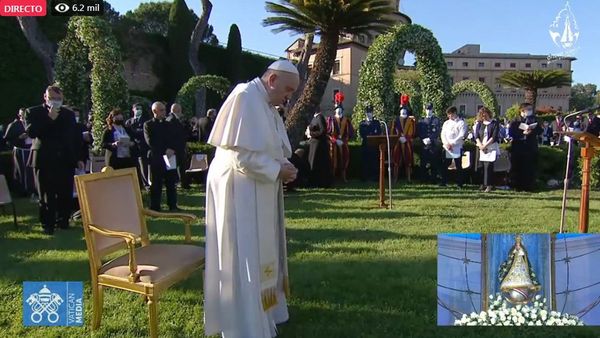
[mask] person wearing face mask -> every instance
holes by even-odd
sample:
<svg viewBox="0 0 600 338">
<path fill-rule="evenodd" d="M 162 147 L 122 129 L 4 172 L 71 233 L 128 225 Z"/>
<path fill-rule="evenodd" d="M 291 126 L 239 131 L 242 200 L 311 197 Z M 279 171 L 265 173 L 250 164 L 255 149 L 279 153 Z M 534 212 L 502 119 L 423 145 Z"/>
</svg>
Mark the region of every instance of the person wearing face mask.
<svg viewBox="0 0 600 338">
<path fill-rule="evenodd" d="M 108 161 L 106 164 L 114 169 L 137 167 L 136 154 L 137 156 L 137 147 L 131 136 L 133 131 L 128 127 L 124 126 L 124 118 L 123 113 L 118 108 L 110 112 L 106 120 L 107 126 L 102 138 L 102 148 L 106 150 Z M 138 169 L 138 176 L 141 178 Z"/>
<path fill-rule="evenodd" d="M 433 103 L 428 103 L 426 107 L 426 112 L 425 117 L 418 122 L 417 129 L 419 138 L 422 140 L 423 146 L 420 156 L 421 156 L 421 165 L 422 177 L 426 180 L 436 184 L 437 177 L 439 173 L 439 164 L 441 160 L 440 155 L 441 146 L 440 142 L 441 122 L 439 118 L 433 114 Z"/>
<path fill-rule="evenodd" d="M 191 131 L 188 127 L 183 114 L 181 105 L 177 103 L 171 104 L 171 112 L 166 119 L 170 124 L 174 138 L 174 144 L 177 163 L 177 169 L 181 188 L 186 189 L 190 189 L 190 185 L 189 178 L 186 174 L 185 170 L 187 169 L 186 164 L 189 164 L 189 159 L 187 155 L 187 142 L 190 137 Z"/>
<path fill-rule="evenodd" d="M 532 104 L 527 103 L 520 104 L 520 117 L 513 121 L 510 126 L 509 133 L 512 139 L 511 154 L 511 174 L 513 187 L 518 191 L 531 191 L 535 190 L 538 155 L 538 137 L 543 131 L 542 127 L 534 113 Z"/>
<path fill-rule="evenodd" d="M 144 138 L 144 123 L 149 120 L 149 118 L 143 109 L 143 105 L 140 103 L 136 103 L 132 105 L 133 117 L 125 122 L 125 126 L 131 129 L 132 134 L 131 136 L 139 151 L 137 160 L 141 175 L 146 189 L 150 186 L 149 173 L 149 162 L 148 155 L 149 147 Z"/>
<path fill-rule="evenodd" d="M 83 154 L 82 159 L 85 167 L 90 159 L 89 155 L 89 151 L 93 143 L 93 139 L 92 134 L 88 131 L 87 126 L 82 123 L 81 118 L 81 114 L 79 109 L 73 106 L 72 110 L 75 116 L 76 123 L 76 127 L 77 131 L 82 138 L 82 146 L 81 153 Z"/>
<path fill-rule="evenodd" d="M 286 59 L 273 62 L 261 77 L 235 87 L 221 107 L 207 143 L 216 147 L 216 152 L 208 172 L 206 194 L 206 249 L 204 291 L 204 306 L 205 332 L 207 336 L 221 334 L 225 337 L 239 337 L 270 338 L 276 336 L 276 324 L 289 320 L 287 301 L 289 294 L 289 285 L 282 183 L 294 181 L 298 171 L 287 159 L 292 156 L 292 149 L 282 119 L 274 108 L 292 95 L 298 87 L 299 77 L 296 67 Z"/>
<path fill-rule="evenodd" d="M 589 115 L 589 123 L 586 129 L 586 132 L 596 136 L 600 136 L 600 117 L 597 116 L 598 112 L 590 112 Z"/>
<path fill-rule="evenodd" d="M 477 154 L 477 163 L 481 162 L 483 165 L 483 184 L 480 189 L 487 193 L 492 191 L 494 183 L 494 164 L 499 154 L 500 149 L 498 144 L 499 136 L 499 123 L 492 118 L 492 113 L 486 106 L 479 109 L 477 116 L 477 122 L 474 135 L 478 151 Z M 478 164 L 475 168 L 479 168 Z"/>
<path fill-rule="evenodd" d="M 362 180 L 368 180 L 377 181 L 379 173 L 378 171 L 379 151 L 374 147 L 370 147 L 368 144 L 367 137 L 370 136 L 381 135 L 383 131 L 381 125 L 380 121 L 373 116 L 373 106 L 367 105 L 365 114 L 366 118 L 360 122 L 359 129 L 359 134 L 362 140 L 361 147 L 362 159 L 361 157 L 362 170 L 362 174 L 361 176 Z"/>
<path fill-rule="evenodd" d="M 344 94 L 341 92 L 337 92 L 335 96 L 335 115 L 328 117 L 327 125 L 331 143 L 331 148 L 330 155 L 331 155 L 333 171 L 335 176 L 339 172 L 343 182 L 347 182 L 346 173 L 350 160 L 350 155 L 348 143 L 350 139 L 354 137 L 354 131 L 350 119 L 345 115 L 343 106 Z"/>
<path fill-rule="evenodd" d="M 563 138 L 561 134 L 561 133 L 565 131 L 566 129 L 564 122 L 563 117 L 561 112 L 557 112 L 555 119 L 552 121 L 551 126 L 552 132 L 553 134 L 551 142 L 553 142 L 554 146 L 559 146 L 562 142 Z"/>
<path fill-rule="evenodd" d="M 31 148 L 30 164 L 34 170 L 39 199 L 39 213 L 44 233 L 52 235 L 55 228 L 68 229 L 72 208 L 74 168 L 84 169 L 83 156 L 81 149 L 82 136 L 76 128 L 76 123 L 74 113 L 62 106 L 63 102 L 63 92 L 58 86 L 48 86 L 44 94 L 45 103 L 39 106 L 28 108 L 25 113 L 26 129 L 28 136 L 34 139 Z"/>
<path fill-rule="evenodd" d="M 394 139 L 396 142 L 392 151 L 392 156 L 394 165 L 393 174 L 395 182 L 397 182 L 399 178 L 399 171 L 401 167 L 405 169 L 406 176 L 409 183 L 411 182 L 411 175 L 413 163 L 413 142 L 416 132 L 416 122 L 409 108 L 409 97 L 406 95 L 402 95 L 401 100 L 400 115 L 392 122 L 391 127 L 390 138 Z"/>
<path fill-rule="evenodd" d="M 457 185 L 460 189 L 463 184 L 462 154 L 462 150 L 464 139 L 468 129 L 464 121 L 458 116 L 456 107 L 452 106 L 445 111 L 448 118 L 442 126 L 442 130 L 440 135 L 443 148 L 445 152 L 443 156 L 441 175 L 442 179 L 440 186 L 446 186 L 448 177 L 448 168 L 453 161 L 456 169 L 456 177 Z"/>
<path fill-rule="evenodd" d="M 35 189 L 33 177 L 33 172 L 30 167 L 27 166 L 27 161 L 31 152 L 30 148 L 33 140 L 29 136 L 26 131 L 26 127 L 24 119 L 26 108 L 21 108 L 17 114 L 15 120 L 8 125 L 4 137 L 8 145 L 13 148 L 13 155 L 14 171 L 13 176 L 18 184 L 19 189 L 23 196 L 28 196 L 35 193 Z"/>
<path fill-rule="evenodd" d="M 326 188 L 330 187 L 333 182 L 333 175 L 332 164 L 330 156 L 330 141 L 327 132 L 327 122 L 321 111 L 320 107 L 317 107 L 312 119 L 307 129 L 308 145 L 308 160 L 309 166 L 308 183 L 310 187 L 317 187 Z"/>
</svg>

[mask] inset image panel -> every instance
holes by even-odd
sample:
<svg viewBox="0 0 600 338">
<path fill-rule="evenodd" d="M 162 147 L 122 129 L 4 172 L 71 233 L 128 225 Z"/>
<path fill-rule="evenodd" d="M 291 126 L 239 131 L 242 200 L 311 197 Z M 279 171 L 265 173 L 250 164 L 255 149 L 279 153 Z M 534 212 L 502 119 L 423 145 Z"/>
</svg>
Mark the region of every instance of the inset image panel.
<svg viewBox="0 0 600 338">
<path fill-rule="evenodd" d="M 484 326 L 493 325 L 499 326 L 600 325 L 600 269 L 594 268 L 593 263 L 600 261 L 600 234 L 439 234 L 438 239 L 438 285 L 437 289 L 438 315 L 438 325 Z"/>
</svg>

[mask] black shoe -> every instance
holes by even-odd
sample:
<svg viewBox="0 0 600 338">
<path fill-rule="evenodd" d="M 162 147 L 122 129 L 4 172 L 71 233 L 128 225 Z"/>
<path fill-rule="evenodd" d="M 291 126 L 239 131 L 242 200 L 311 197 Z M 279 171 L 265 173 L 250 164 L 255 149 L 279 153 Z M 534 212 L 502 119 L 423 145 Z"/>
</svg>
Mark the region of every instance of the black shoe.
<svg viewBox="0 0 600 338">
<path fill-rule="evenodd" d="M 57 226 L 59 227 L 58 228 L 63 230 L 68 229 L 70 228 L 69 224 L 61 224 Z"/>
<path fill-rule="evenodd" d="M 182 212 L 183 210 L 178 207 L 172 207 L 168 209 L 170 210 L 168 211 L 173 212 Z"/>
<path fill-rule="evenodd" d="M 441 183 L 437 185 L 440 187 L 445 187 L 448 185 L 445 183 Z"/>
<path fill-rule="evenodd" d="M 149 209 L 156 212 L 161 212 L 161 209 L 159 208 L 154 208 L 150 207 Z"/>
<path fill-rule="evenodd" d="M 54 228 L 52 227 L 43 227 L 43 233 L 47 235 L 53 235 L 54 233 Z"/>
</svg>

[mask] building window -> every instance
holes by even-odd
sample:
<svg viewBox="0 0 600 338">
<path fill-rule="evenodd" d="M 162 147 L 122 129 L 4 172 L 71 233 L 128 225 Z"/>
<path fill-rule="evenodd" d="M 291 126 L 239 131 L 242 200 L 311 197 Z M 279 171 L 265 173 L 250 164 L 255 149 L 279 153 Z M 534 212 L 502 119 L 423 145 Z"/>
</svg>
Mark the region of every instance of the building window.
<svg viewBox="0 0 600 338">
<path fill-rule="evenodd" d="M 500 68 L 501 67 L 501 63 L 497 62 L 496 62 L 494 66 L 496 67 L 494 68 Z"/>
<path fill-rule="evenodd" d="M 333 67 L 332 74 L 335 75 L 340 74 L 340 60 L 336 60 Z"/>
<path fill-rule="evenodd" d="M 479 82 L 485 83 L 485 77 L 479 77 L 478 81 L 479 79 Z"/>
<path fill-rule="evenodd" d="M 459 115 L 464 116 L 466 111 L 466 105 L 463 104 L 459 106 Z"/>
<path fill-rule="evenodd" d="M 502 106 L 500 105 L 499 104 L 498 110 L 498 114 L 502 116 L 504 115 L 502 110 Z"/>
<path fill-rule="evenodd" d="M 453 62 L 452 61 L 448 61 L 447 64 L 448 67 L 452 67 L 453 66 Z"/>
<path fill-rule="evenodd" d="M 478 65 L 478 67 L 485 67 L 485 63 L 483 62 L 479 62 Z"/>
<path fill-rule="evenodd" d="M 561 63 L 557 63 L 557 68 L 563 68 L 563 64 Z"/>
<path fill-rule="evenodd" d="M 469 80 L 469 77 L 463 77 L 462 80 Z"/>
<path fill-rule="evenodd" d="M 516 63 L 510 63 L 510 68 L 516 68 Z"/>
<path fill-rule="evenodd" d="M 548 64 L 546 63 L 542 63 L 541 66 L 541 68 L 547 68 Z"/>
<path fill-rule="evenodd" d="M 559 89 L 562 88 L 562 85 L 559 85 L 555 88 Z"/>
<path fill-rule="evenodd" d="M 468 65 L 468 62 L 464 62 L 462 63 L 463 67 L 468 67 L 469 63 Z"/>
<path fill-rule="evenodd" d="M 531 63 L 526 63 L 525 66 L 525 68 L 531 68 Z"/>
<path fill-rule="evenodd" d="M 454 77 L 450 77 L 450 82 L 452 86 L 454 83 Z"/>
</svg>

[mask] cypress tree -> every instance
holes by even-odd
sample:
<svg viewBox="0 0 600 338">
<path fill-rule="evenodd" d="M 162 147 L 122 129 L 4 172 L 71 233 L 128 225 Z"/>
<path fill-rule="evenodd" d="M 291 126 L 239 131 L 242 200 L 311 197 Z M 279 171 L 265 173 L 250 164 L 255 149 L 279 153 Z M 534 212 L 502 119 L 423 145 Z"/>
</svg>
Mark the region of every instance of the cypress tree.
<svg viewBox="0 0 600 338">
<path fill-rule="evenodd" d="M 168 39 L 169 59 L 168 63 L 169 67 L 167 85 L 167 91 L 169 100 L 173 100 L 181 86 L 194 74 L 188 60 L 188 55 L 190 39 L 191 34 L 195 25 L 195 21 L 191 11 L 189 9 L 184 0 L 175 0 L 172 5 L 169 17 L 169 28 L 167 38 Z"/>
<path fill-rule="evenodd" d="M 233 85 L 237 84 L 244 81 L 241 64 L 242 62 L 242 50 L 241 35 L 238 26 L 235 24 L 231 24 L 229 32 L 227 46 L 227 52 L 229 64 L 227 77 Z"/>
</svg>

